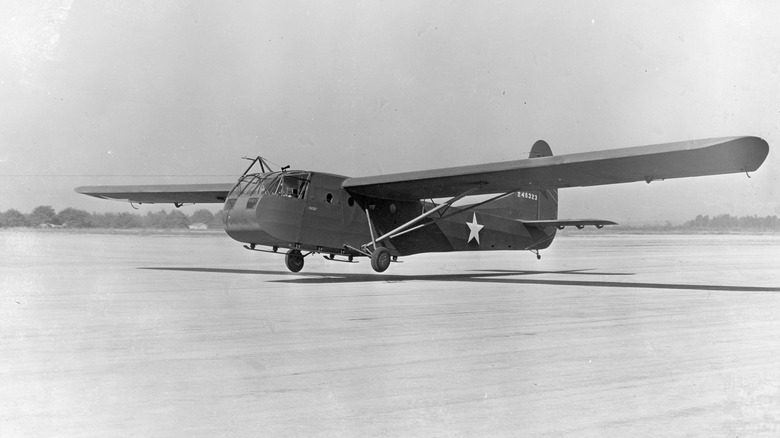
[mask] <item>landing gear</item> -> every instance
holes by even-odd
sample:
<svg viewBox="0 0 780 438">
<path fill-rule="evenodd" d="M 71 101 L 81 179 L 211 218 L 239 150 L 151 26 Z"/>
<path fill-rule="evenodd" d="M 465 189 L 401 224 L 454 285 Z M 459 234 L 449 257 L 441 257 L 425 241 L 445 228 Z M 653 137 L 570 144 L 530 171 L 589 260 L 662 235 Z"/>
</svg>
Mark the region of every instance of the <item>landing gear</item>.
<svg viewBox="0 0 780 438">
<path fill-rule="evenodd" d="M 285 257 L 285 263 L 288 269 L 292 272 L 300 272 L 304 265 L 304 257 L 299 250 L 290 250 Z"/>
<path fill-rule="evenodd" d="M 371 265 L 373 269 L 377 272 L 384 272 L 389 266 L 391 262 L 391 258 L 390 253 L 388 249 L 384 247 L 378 247 L 371 255 Z"/>
</svg>

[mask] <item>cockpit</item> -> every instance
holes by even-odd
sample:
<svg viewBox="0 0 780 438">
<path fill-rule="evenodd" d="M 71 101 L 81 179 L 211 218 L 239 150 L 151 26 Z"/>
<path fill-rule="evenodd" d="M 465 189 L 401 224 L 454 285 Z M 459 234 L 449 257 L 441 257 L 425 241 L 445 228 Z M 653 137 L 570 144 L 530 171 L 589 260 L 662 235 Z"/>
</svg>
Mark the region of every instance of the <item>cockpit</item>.
<svg viewBox="0 0 780 438">
<path fill-rule="evenodd" d="M 267 195 L 292 198 L 305 199 L 310 179 L 310 173 L 302 171 L 267 172 L 265 173 L 249 174 L 242 176 L 228 196 L 228 200 L 234 200 L 241 196 L 261 197 Z"/>
</svg>

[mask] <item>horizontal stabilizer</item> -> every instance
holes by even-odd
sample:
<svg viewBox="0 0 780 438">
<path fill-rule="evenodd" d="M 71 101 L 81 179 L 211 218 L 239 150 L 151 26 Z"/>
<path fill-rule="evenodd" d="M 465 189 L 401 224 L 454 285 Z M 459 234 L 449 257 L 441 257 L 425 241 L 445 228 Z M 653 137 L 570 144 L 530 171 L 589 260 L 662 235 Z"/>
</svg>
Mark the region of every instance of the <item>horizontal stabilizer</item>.
<svg viewBox="0 0 780 438">
<path fill-rule="evenodd" d="M 224 203 L 227 196 L 236 183 L 212 183 L 210 184 L 185 184 L 118 186 L 91 186 L 79 187 L 75 189 L 78 193 L 103 199 L 109 199 L 127 201 L 140 204 L 163 203 L 185 204 L 196 203 Z"/>
<path fill-rule="evenodd" d="M 520 222 L 527 226 L 543 229 L 549 227 L 557 227 L 558 229 L 562 229 L 567 226 L 575 226 L 580 229 L 586 226 L 592 225 L 598 228 L 601 228 L 606 225 L 617 225 L 617 223 L 611 221 L 594 219 L 571 220 L 559 219 L 554 220 L 521 220 Z"/>
</svg>

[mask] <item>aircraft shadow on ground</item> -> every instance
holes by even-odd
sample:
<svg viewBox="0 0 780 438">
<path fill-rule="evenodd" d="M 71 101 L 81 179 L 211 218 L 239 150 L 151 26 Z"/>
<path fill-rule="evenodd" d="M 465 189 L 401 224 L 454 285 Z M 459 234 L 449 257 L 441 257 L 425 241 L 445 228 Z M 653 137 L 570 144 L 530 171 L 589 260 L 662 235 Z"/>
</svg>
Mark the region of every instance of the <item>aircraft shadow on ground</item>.
<svg viewBox="0 0 780 438">
<path fill-rule="evenodd" d="M 184 267 L 141 267 L 146 270 L 257 275 L 270 275 L 292 277 L 268 281 L 280 283 L 303 284 L 341 284 L 379 282 L 443 281 L 490 283 L 542 285 L 575 286 L 606 288 L 655 289 L 751 292 L 780 292 L 780 287 L 766 287 L 719 285 L 685 284 L 636 282 L 592 280 L 579 280 L 536 278 L 528 278 L 526 276 L 548 274 L 563 275 L 604 276 L 632 276 L 634 273 L 618 273 L 594 271 L 590 269 L 551 271 L 513 270 L 487 270 L 448 274 L 410 275 L 334 273 L 320 272 L 292 273 L 285 271 Z"/>
</svg>

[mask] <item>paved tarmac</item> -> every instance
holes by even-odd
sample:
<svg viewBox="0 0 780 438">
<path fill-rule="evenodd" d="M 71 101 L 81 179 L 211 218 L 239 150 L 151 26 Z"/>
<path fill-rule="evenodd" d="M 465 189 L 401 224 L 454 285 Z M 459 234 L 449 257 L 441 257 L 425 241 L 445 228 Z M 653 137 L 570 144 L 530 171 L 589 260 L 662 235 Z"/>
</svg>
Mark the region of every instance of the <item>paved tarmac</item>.
<svg viewBox="0 0 780 438">
<path fill-rule="evenodd" d="M 372 272 L 369 263 L 349 264 L 308 257 L 302 274 L 287 273 L 281 256 L 248 252 L 222 234 L 76 234 L 63 231 L 0 231 L 0 437 L 217 436 L 564 436 L 591 437 L 660 436 L 780 436 L 780 236 L 689 236 L 563 235 L 537 261 L 531 253 L 440 254 L 409 257 L 380 276 Z"/>
</svg>

